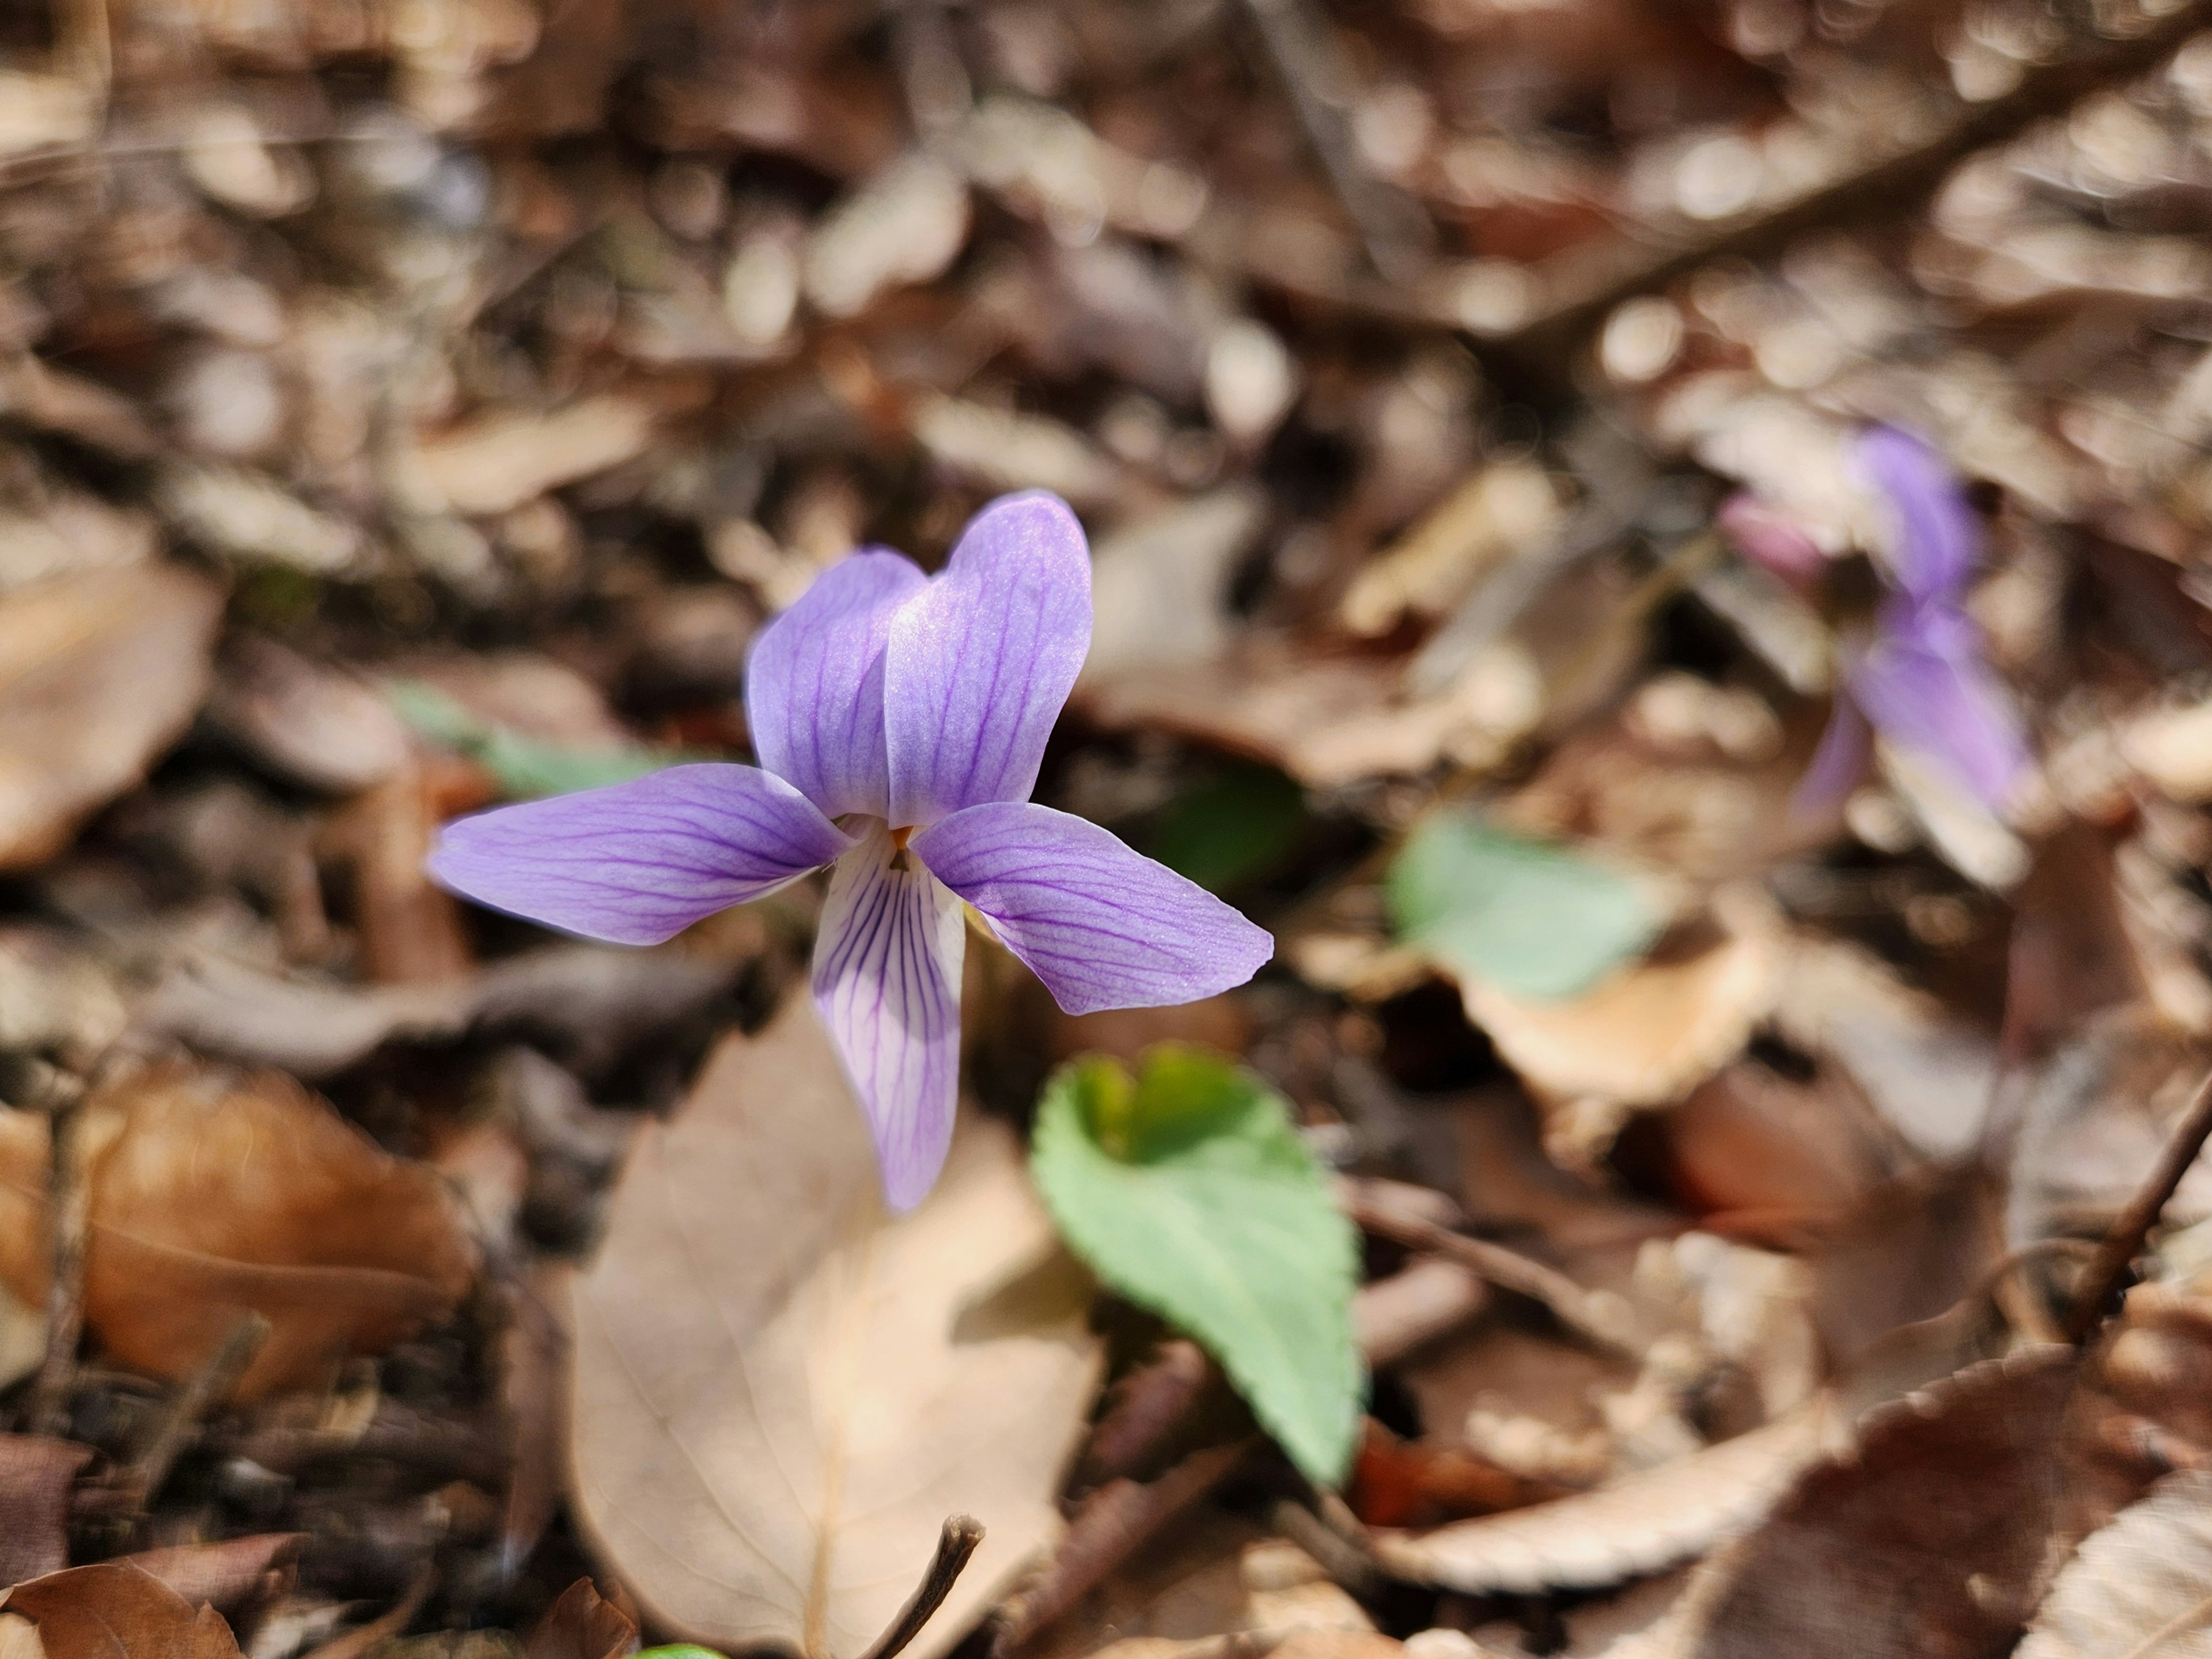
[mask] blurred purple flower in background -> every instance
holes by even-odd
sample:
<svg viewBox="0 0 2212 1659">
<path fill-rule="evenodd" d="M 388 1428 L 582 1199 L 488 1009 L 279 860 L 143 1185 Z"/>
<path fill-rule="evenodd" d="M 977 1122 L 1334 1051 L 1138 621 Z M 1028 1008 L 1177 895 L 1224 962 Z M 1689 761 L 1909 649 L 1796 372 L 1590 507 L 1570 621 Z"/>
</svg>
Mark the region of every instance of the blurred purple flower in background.
<svg viewBox="0 0 2212 1659">
<path fill-rule="evenodd" d="M 1849 793 L 1866 769 L 1871 733 L 1932 761 L 1988 810 L 2000 807 L 2027 763 L 2027 753 L 2016 714 L 2002 683 L 1984 659 L 1980 633 L 1962 603 L 1979 550 L 1979 525 L 1956 480 L 1934 449 L 1895 428 L 1875 427 L 1860 436 L 1856 456 L 1865 477 L 1889 507 L 1893 531 L 1888 592 L 1876 614 L 1871 640 L 1844 668 L 1831 721 L 1799 790 L 1799 805 L 1814 811 L 1832 806 Z"/>
<path fill-rule="evenodd" d="M 934 580 L 897 552 L 864 550 L 830 568 L 757 641 L 747 670 L 746 703 L 759 765 L 681 764 L 635 781 L 503 808 L 448 824 L 429 864 L 442 884 L 483 904 L 599 940 L 653 945 L 720 908 L 760 896 L 826 864 L 833 869 L 815 950 L 812 992 L 873 1131 L 887 1201 L 904 1211 L 927 1194 L 948 1147 L 957 1097 L 964 898 L 1070 1013 L 1191 1001 L 1243 982 L 1272 955 L 1273 939 L 1218 899 L 1089 822 L 1030 802 L 1047 739 L 1090 646 L 1089 559 L 1080 526 L 1056 496 L 1031 494 L 1000 499 L 975 518 Z"/>
</svg>

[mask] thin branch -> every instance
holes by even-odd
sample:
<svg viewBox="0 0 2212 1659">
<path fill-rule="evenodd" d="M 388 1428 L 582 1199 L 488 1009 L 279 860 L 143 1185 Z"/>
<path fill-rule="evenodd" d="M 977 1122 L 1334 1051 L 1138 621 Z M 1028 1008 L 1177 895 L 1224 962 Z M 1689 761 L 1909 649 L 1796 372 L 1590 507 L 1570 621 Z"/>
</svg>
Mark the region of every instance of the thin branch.
<svg viewBox="0 0 2212 1659">
<path fill-rule="evenodd" d="M 271 1322 L 257 1311 L 249 1310 L 238 1320 L 218 1350 L 187 1382 L 171 1403 L 149 1444 L 127 1471 L 125 1483 L 141 1505 L 148 1504 L 165 1483 L 174 1463 L 211 1407 L 228 1396 L 270 1334 Z"/>
<path fill-rule="evenodd" d="M 2067 1338 L 2078 1345 L 2094 1335 L 2115 1305 L 2152 1227 L 2212 1134 L 2212 1072 L 2200 1084 L 2144 1183 L 2111 1225 L 2094 1257 L 2083 1272 L 2066 1327 Z"/>
<path fill-rule="evenodd" d="M 895 1659 L 919 1634 L 947 1597 L 984 1537 L 985 1529 L 980 1522 L 967 1515 L 954 1515 L 945 1521 L 936 1552 L 920 1586 L 896 1620 L 865 1655 L 863 1659 Z"/>
<path fill-rule="evenodd" d="M 33 1433 L 61 1435 L 68 1426 L 70 1388 L 76 1371 L 84 1318 L 85 1257 L 89 1212 L 89 1193 L 82 1133 L 85 1091 L 77 1088 L 54 1106 L 49 1118 L 49 1164 L 46 1237 L 49 1267 L 46 1346 L 27 1413 Z"/>
</svg>

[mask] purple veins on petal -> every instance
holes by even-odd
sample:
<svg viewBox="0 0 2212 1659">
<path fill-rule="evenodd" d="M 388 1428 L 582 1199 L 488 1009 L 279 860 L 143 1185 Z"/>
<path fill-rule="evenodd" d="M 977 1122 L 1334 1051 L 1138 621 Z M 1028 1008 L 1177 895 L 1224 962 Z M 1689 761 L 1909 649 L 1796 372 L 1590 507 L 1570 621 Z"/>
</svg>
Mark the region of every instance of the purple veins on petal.
<svg viewBox="0 0 2212 1659">
<path fill-rule="evenodd" d="M 918 567 L 895 551 L 868 550 L 853 554 L 820 575 L 795 605 L 769 625 L 755 644 L 747 668 L 746 710 L 757 755 L 763 767 L 792 782 L 824 813 L 884 815 L 888 789 L 884 730 L 884 652 L 891 623 L 900 606 L 924 588 L 927 580 Z"/>
<path fill-rule="evenodd" d="M 971 805 L 921 832 L 909 845 L 936 877 L 988 918 L 1000 939 L 1039 976 L 1063 1010 L 1071 1013 L 1192 1001 L 1245 982 L 1273 954 L 1273 937 L 1194 884 L 1128 848 L 1109 832 L 1083 819 L 1024 801 Z"/>
<path fill-rule="evenodd" d="M 900 609 L 890 626 L 884 670 L 885 731 L 892 824 L 926 824 L 979 802 L 1025 799 L 1034 787 L 1047 740 L 1089 649 L 1091 624 L 1089 556 L 1081 527 L 1066 504 L 1050 495 L 1034 493 L 1003 498 L 983 509 L 963 532 L 944 572 Z"/>
<path fill-rule="evenodd" d="M 859 1098 L 874 1139 L 886 1202 L 896 1211 L 909 1210 L 926 1195 L 941 1168 L 949 1147 L 956 1109 L 960 1046 L 959 994 L 965 929 L 958 901 L 909 853 L 899 852 L 888 830 L 879 828 L 834 868 L 815 947 L 812 989 L 818 1009 Z"/>
<path fill-rule="evenodd" d="M 428 865 L 446 888 L 483 905 L 594 939 L 635 945 L 657 944 L 711 913 L 763 895 L 841 855 L 853 842 L 788 782 L 751 766 L 702 763 L 673 767 L 633 781 L 512 805 L 454 821 L 445 827 Z"/>
</svg>

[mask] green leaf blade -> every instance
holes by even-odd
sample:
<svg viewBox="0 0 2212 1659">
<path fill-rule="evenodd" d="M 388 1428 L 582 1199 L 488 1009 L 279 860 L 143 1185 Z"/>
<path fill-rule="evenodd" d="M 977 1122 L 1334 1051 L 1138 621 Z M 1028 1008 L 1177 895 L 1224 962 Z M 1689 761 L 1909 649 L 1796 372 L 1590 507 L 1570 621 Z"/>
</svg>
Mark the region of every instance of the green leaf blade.
<svg viewBox="0 0 2212 1659">
<path fill-rule="evenodd" d="M 1031 1159 L 1038 1187 L 1069 1244 L 1115 1292 L 1176 1324 L 1212 1353 L 1264 1426 L 1310 1480 L 1334 1486 L 1346 1473 L 1361 1422 L 1364 1367 L 1351 1327 L 1350 1302 L 1358 1280 L 1358 1237 L 1333 1200 L 1326 1175 L 1296 1133 L 1282 1101 L 1255 1077 L 1202 1051 L 1165 1045 L 1146 1054 L 1134 1085 L 1115 1061 L 1093 1058 L 1063 1066 L 1046 1085 Z"/>
<path fill-rule="evenodd" d="M 1512 994 L 1543 1000 L 1572 998 L 1648 947 L 1664 923 L 1664 913 L 1634 879 L 1571 851 L 1503 831 L 1468 813 L 1438 812 L 1418 823 L 1391 865 L 1385 891 L 1397 933 L 1455 975 L 1474 977 Z"/>
</svg>

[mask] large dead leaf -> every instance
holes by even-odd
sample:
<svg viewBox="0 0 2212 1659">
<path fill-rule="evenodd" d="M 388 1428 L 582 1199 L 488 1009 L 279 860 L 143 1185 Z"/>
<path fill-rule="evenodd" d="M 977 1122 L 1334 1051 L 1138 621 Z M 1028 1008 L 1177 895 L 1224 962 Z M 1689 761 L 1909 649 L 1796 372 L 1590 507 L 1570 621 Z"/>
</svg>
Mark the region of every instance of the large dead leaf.
<svg viewBox="0 0 2212 1659">
<path fill-rule="evenodd" d="M 1809 1470 L 1746 1547 L 1735 1580 L 1713 1608 L 1710 1627 L 1693 1651 L 1704 1659 L 1912 1659 L 2001 1652 L 2033 1606 L 2048 1540 L 2057 1523 L 2064 1426 L 2080 1365 L 2075 1350 L 2053 1345 L 1975 1366 L 1868 1419 L 1855 1453 Z"/>
<path fill-rule="evenodd" d="M 1446 1526 L 1420 1535 L 1381 1535 L 1375 1545 L 1378 1559 L 1395 1574 L 1470 1594 L 1599 1588 L 1657 1571 L 1695 1556 L 1755 1520 L 1795 1475 L 1821 1452 L 1826 1421 L 1823 1413 L 1814 1407 L 1662 1466 L 1626 1476 L 1602 1490 Z"/>
<path fill-rule="evenodd" d="M 149 763 L 190 721 L 205 691 L 222 597 L 207 580 L 171 564 L 148 563 L 87 571 L 13 593 L 0 602 L 0 869 L 39 864 L 60 848 L 82 817 L 137 781 Z"/>
<path fill-rule="evenodd" d="M 1097 1382 L 1099 1349 L 1083 1322 L 1085 1296 L 1029 1187 L 1013 1136 L 989 1121 L 968 1124 L 934 1194 L 908 1217 L 885 1218 L 863 1122 L 809 1005 L 795 998 L 760 1038 L 727 1042 L 673 1123 L 643 1133 L 612 1198 L 604 1251 L 575 1289 L 574 1491 L 580 1519 L 660 1624 L 723 1647 L 765 1639 L 853 1659 L 893 1620 L 931 1558 L 944 1517 L 962 1511 L 981 1520 L 988 1535 L 952 1595 L 911 1651 L 921 1659 L 944 1653 L 1060 1526 L 1053 1500 Z"/>
<path fill-rule="evenodd" d="M 237 1659 L 240 1650 L 228 1623 L 211 1607 L 196 1605 L 155 1577 L 125 1562 L 110 1562 L 57 1572 L 15 1586 L 5 1595 L 5 1613 L 33 1622 L 46 1659 Z"/>
<path fill-rule="evenodd" d="M 2104 1659 L 2105 1656 L 2155 1653 L 2159 1659 L 2212 1659 L 2212 1603 L 2206 1592 L 2212 1581 L 2212 1469 L 2177 1473 L 2086 1541 L 2057 1579 L 2017 1653 L 2019 1659 Z"/>
<path fill-rule="evenodd" d="M 376 1352 L 453 1307 L 471 1283 L 476 1255 L 440 1179 L 428 1166 L 391 1158 L 286 1077 L 165 1066 L 122 1079 L 82 1105 L 91 1228 L 86 1258 L 86 1319 L 92 1332 L 123 1363 L 164 1376 L 186 1376 L 208 1359 L 248 1309 L 269 1318 L 272 1329 L 239 1388 L 240 1398 L 311 1382 L 346 1354 Z M 48 1125 L 40 1115 L 0 1112 L 0 1279 L 25 1300 L 43 1299 L 48 1268 L 44 1224 Z"/>
</svg>

